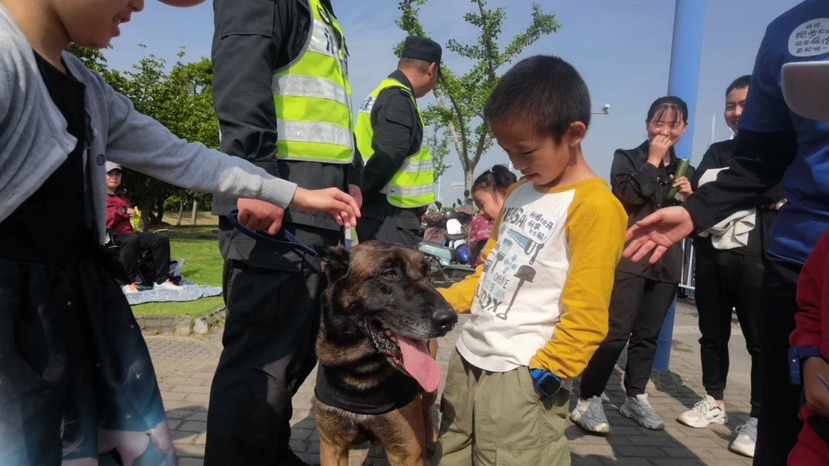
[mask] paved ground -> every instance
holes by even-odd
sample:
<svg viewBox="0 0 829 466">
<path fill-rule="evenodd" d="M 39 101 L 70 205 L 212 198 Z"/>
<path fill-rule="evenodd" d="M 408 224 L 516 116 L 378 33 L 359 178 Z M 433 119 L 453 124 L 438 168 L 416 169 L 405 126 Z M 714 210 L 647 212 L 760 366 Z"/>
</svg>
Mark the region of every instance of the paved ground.
<svg viewBox="0 0 829 466">
<path fill-rule="evenodd" d="M 727 447 L 734 434 L 734 429 L 748 418 L 749 374 L 749 360 L 739 327 L 735 324 L 731 344 L 731 370 L 726 396 L 729 422 L 725 425 L 702 429 L 693 429 L 678 424 L 675 420 L 679 413 L 693 406 L 702 393 L 696 312 L 692 304 L 679 303 L 675 322 L 670 371 L 655 374 L 648 390 L 652 404 L 666 420 L 666 429 L 660 432 L 650 431 L 619 415 L 617 410 L 624 398 L 618 366 L 605 393 L 605 407 L 613 432 L 605 437 L 584 434 L 577 426 L 570 425 L 567 430 L 574 465 L 659 465 L 672 466 L 709 465 L 724 466 L 751 465 L 750 459 L 728 452 Z M 164 400 L 182 466 L 201 465 L 204 450 L 208 397 L 211 379 L 221 350 L 221 328 L 205 338 L 186 338 L 167 336 L 148 336 L 147 341 L 155 363 Z M 309 464 L 318 464 L 319 443 L 314 430 L 312 407 L 314 374 L 312 374 L 295 399 L 291 448 Z M 366 466 L 385 465 L 383 452 L 378 448 L 363 447 L 352 451 L 349 464 Z M 444 368 L 462 325 L 458 325 L 454 331 L 441 340 L 438 359 Z"/>
</svg>

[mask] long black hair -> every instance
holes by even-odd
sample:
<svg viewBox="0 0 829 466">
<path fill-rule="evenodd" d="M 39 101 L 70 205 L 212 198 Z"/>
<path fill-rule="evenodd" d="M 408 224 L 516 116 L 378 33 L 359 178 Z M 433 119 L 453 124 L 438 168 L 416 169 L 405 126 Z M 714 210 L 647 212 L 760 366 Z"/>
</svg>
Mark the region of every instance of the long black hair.
<svg viewBox="0 0 829 466">
<path fill-rule="evenodd" d="M 665 114 L 672 113 L 676 120 L 686 123 L 688 122 L 688 108 L 686 103 L 681 98 L 674 96 L 666 96 L 656 99 L 651 105 L 647 114 L 646 123 L 648 123 L 656 116 L 661 116 Z"/>
<path fill-rule="evenodd" d="M 517 181 L 517 177 L 505 165 L 494 165 L 492 168 L 487 170 L 477 177 L 472 186 L 471 192 L 474 192 L 481 189 L 485 189 L 494 193 L 498 192 L 506 189 Z"/>
</svg>

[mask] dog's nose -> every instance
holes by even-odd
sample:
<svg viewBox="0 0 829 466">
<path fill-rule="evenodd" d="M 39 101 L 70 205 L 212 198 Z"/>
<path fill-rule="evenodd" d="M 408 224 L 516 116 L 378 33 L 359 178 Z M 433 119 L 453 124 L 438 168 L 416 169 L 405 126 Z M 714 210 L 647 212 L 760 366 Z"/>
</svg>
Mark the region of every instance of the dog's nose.
<svg viewBox="0 0 829 466">
<path fill-rule="evenodd" d="M 456 323 L 458 319 L 457 314 L 451 309 L 444 309 L 436 310 L 432 317 L 434 326 L 444 334 L 450 331 Z"/>
</svg>

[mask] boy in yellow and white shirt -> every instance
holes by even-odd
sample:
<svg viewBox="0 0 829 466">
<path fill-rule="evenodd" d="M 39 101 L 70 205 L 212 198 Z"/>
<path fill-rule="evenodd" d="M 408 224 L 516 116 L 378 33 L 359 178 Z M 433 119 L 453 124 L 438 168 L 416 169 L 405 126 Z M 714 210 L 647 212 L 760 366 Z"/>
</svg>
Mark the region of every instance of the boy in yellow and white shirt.
<svg viewBox="0 0 829 466">
<path fill-rule="evenodd" d="M 590 97 L 584 81 L 570 64 L 554 56 L 534 56 L 519 63 L 500 79 L 484 110 L 499 144 L 525 178 L 508 191 L 507 198 L 483 254 L 484 262 L 473 275 L 441 293 L 457 311 L 473 313 L 464 328 L 450 362 L 441 406 L 443 411 L 438 452 L 441 465 L 503 464 L 508 465 L 570 465 L 569 450 L 564 432 L 572 380 L 580 374 L 607 333 L 609 303 L 615 268 L 623 250 L 627 215 L 604 181 L 597 177 L 586 162 L 580 148 L 590 120 Z"/>
</svg>

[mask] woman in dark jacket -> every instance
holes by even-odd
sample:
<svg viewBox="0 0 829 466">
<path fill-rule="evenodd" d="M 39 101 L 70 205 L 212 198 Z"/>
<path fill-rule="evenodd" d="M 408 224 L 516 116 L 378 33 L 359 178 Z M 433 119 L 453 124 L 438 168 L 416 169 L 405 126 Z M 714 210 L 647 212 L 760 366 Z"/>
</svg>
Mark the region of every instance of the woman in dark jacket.
<svg viewBox="0 0 829 466">
<path fill-rule="evenodd" d="M 587 431 L 605 434 L 611 430 L 601 404 L 601 397 L 619 356 L 630 338 L 624 381 L 627 397 L 620 409 L 621 414 L 634 420 L 644 427 L 656 430 L 664 428 L 664 421 L 648 402 L 645 388 L 650 376 L 656 351 L 656 341 L 664 319 L 677 291 L 681 275 L 682 251 L 680 245 L 669 249 L 655 265 L 644 261 L 635 263 L 623 257 L 617 268 L 609 311 L 610 323 L 608 335 L 592 358 L 582 377 L 579 400 L 571 416 L 572 420 Z M 675 177 L 679 161 L 673 148 L 681 139 L 687 127 L 688 117 L 687 104 L 677 97 L 669 96 L 657 99 L 650 107 L 646 121 L 648 139 L 637 148 L 616 151 L 611 170 L 611 183 L 613 192 L 622 203 L 629 215 L 629 226 L 659 209 L 682 202 L 693 191 L 689 180 L 694 170 L 689 167 L 685 176 Z M 669 198 L 670 188 L 677 188 L 677 194 Z"/>
</svg>

